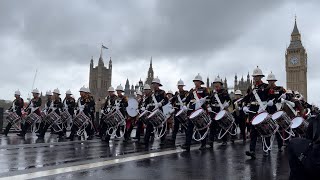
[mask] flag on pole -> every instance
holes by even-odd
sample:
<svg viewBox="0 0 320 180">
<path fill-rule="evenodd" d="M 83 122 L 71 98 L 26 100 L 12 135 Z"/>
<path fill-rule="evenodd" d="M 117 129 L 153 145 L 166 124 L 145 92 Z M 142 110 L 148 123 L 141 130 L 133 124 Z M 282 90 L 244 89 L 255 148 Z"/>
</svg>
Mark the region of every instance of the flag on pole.
<svg viewBox="0 0 320 180">
<path fill-rule="evenodd" d="M 105 49 L 109 49 L 107 47 L 102 44 L 102 48 Z"/>
</svg>

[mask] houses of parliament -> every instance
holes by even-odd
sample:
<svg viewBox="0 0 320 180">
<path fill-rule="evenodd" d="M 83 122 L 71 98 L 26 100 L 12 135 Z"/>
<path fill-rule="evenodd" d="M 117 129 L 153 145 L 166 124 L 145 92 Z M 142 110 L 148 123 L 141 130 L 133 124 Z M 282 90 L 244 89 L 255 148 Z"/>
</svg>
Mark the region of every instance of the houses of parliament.
<svg viewBox="0 0 320 180">
<path fill-rule="evenodd" d="M 301 35 L 298 29 L 297 23 L 295 19 L 293 30 L 291 34 L 291 38 L 290 45 L 287 47 L 285 55 L 286 84 L 286 88 L 292 90 L 299 91 L 306 99 L 308 98 L 307 89 L 307 54 L 305 49 L 302 44 L 301 39 Z M 98 61 L 98 65 L 94 68 L 94 61 L 92 57 L 90 64 L 89 86 L 92 93 L 96 100 L 104 99 L 107 95 L 107 91 L 108 87 L 112 85 L 112 62 L 111 57 L 109 61 L 108 67 L 105 67 L 102 55 L 101 54 Z M 127 78 L 125 85 L 125 95 L 129 97 L 133 96 L 137 90 L 143 90 L 144 84 L 151 84 L 154 77 L 154 72 L 152 64 L 152 58 L 151 56 L 150 65 L 148 71 L 146 80 L 143 82 L 140 78 L 140 81 L 135 84 L 131 84 Z M 236 74 L 234 78 L 234 85 L 229 87 L 226 77 L 221 81 L 224 82 L 224 88 L 229 90 L 230 94 L 231 93 L 236 90 L 241 90 L 242 94 L 246 94 L 247 89 L 252 85 L 252 81 L 249 72 L 245 78 L 242 76 L 240 79 Z M 206 86 L 210 88 L 214 87 L 208 76 Z"/>
</svg>

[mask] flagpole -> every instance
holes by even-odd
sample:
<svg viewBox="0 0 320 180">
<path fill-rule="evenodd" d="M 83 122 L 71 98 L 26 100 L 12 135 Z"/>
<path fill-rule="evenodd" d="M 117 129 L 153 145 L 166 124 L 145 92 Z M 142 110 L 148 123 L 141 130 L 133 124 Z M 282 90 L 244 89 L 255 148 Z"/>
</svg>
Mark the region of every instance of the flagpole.
<svg viewBox="0 0 320 180">
<path fill-rule="evenodd" d="M 103 43 L 102 43 L 101 47 L 101 51 L 100 56 L 102 59 L 102 55 Z"/>
</svg>

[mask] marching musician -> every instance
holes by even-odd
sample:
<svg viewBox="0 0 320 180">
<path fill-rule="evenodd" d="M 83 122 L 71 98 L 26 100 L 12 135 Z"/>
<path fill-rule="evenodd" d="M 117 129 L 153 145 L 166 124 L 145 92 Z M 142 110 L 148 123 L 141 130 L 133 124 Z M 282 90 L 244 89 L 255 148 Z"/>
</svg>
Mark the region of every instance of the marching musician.
<svg viewBox="0 0 320 180">
<path fill-rule="evenodd" d="M 49 108 L 51 107 L 52 103 L 52 94 L 51 90 L 50 90 L 46 92 L 46 102 L 44 107 L 42 111 L 44 115 L 42 118 L 42 122 L 41 120 L 38 130 L 37 132 L 36 130 L 36 133 L 40 133 L 43 129 L 45 125 L 45 116 L 48 115 Z M 53 129 L 51 129 L 51 133 L 53 134 Z"/>
<path fill-rule="evenodd" d="M 273 100 L 273 103 L 269 104 L 270 106 L 269 105 L 266 109 L 269 114 L 273 114 L 279 110 L 281 105 L 281 99 L 285 99 L 286 97 L 285 92 L 286 92 L 284 88 L 275 84 L 277 81 L 277 80 L 274 74 L 272 72 L 267 76 L 268 86 L 268 94 L 269 98 Z M 282 152 L 283 141 L 279 133 L 283 132 L 283 129 L 279 129 L 278 132 L 277 134 L 276 132 L 276 137 L 278 145 L 278 151 L 281 152 Z M 270 105 L 272 104 L 274 105 Z M 280 126 L 279 128 L 281 128 Z"/>
<path fill-rule="evenodd" d="M 89 114 L 88 117 L 90 118 L 89 123 L 85 130 L 88 136 L 87 140 L 92 140 L 94 136 L 95 130 L 94 118 L 95 116 L 95 109 L 96 103 L 93 96 L 92 96 L 89 88 L 86 88 L 85 96 L 86 98 L 87 105 L 89 110 Z"/>
<path fill-rule="evenodd" d="M 210 98 L 210 109 L 208 109 L 214 113 L 210 113 L 213 120 L 214 120 L 215 115 L 221 111 L 222 110 L 228 110 L 229 104 L 230 106 L 231 99 L 227 90 L 222 87 L 223 84 L 220 77 L 216 77 L 213 83 L 214 88 L 211 93 Z M 210 128 L 209 141 L 210 147 L 213 147 L 214 140 L 215 134 L 216 136 L 218 132 L 221 128 L 221 133 L 224 134 L 225 132 L 225 130 L 220 127 L 219 126 L 216 122 L 217 121 L 212 121 Z M 227 145 L 228 135 L 230 133 L 226 133 L 222 138 L 222 145 L 225 146 Z M 219 99 L 222 104 L 222 107 L 219 106 L 221 106 L 218 101 Z M 218 95 L 218 99 L 214 96 L 216 94 Z"/>
<path fill-rule="evenodd" d="M 130 128 L 131 124 L 131 123 L 128 122 L 128 116 L 126 111 L 126 107 L 128 107 L 128 101 L 127 97 L 123 95 L 124 91 L 122 86 L 120 85 L 116 87 L 117 98 L 116 103 L 119 103 L 115 105 L 119 107 L 119 110 L 127 123 L 126 125 L 130 126 L 128 127 L 120 126 L 117 130 L 117 136 L 120 137 L 120 133 L 122 130 L 125 134 L 124 135 L 124 140 L 125 142 L 129 140 L 131 132 L 126 131 Z"/>
<path fill-rule="evenodd" d="M 175 94 L 173 101 L 173 104 L 175 108 L 175 114 L 176 114 L 183 108 L 181 107 L 185 107 L 185 104 L 186 98 L 188 95 L 188 91 L 184 90 L 184 86 L 185 86 L 184 82 L 180 79 L 177 84 L 178 90 Z M 172 135 L 172 140 L 174 145 L 175 143 L 177 134 L 180 128 L 185 128 L 179 125 L 181 124 L 180 122 L 176 116 L 174 116 L 174 125 Z M 182 101 L 180 102 L 179 103 L 179 98 Z"/>
<path fill-rule="evenodd" d="M 19 90 L 18 90 L 17 91 L 16 90 L 14 94 L 15 98 L 15 100 L 14 100 L 12 105 L 7 111 L 12 113 L 16 113 L 21 119 L 22 113 L 21 111 L 24 105 L 24 101 L 21 97 L 21 94 Z M 9 131 L 13 124 L 10 123 L 12 122 L 8 122 L 8 123 L 4 131 L 4 135 L 7 136 L 9 132 Z"/>
<path fill-rule="evenodd" d="M 65 94 L 66 94 L 66 96 L 63 101 L 64 109 L 68 111 L 71 116 L 71 120 L 72 122 L 72 120 L 74 116 L 74 112 L 76 105 L 75 99 L 72 97 L 72 93 L 71 90 L 67 90 Z M 64 133 L 66 136 L 66 129 L 65 127 L 71 127 L 71 122 L 66 122 L 64 123 L 66 123 L 64 128 Z"/>
<path fill-rule="evenodd" d="M 59 97 L 60 95 L 60 91 L 57 87 L 57 89 L 54 89 L 52 99 L 52 103 L 50 107 L 48 107 L 48 113 L 46 114 L 50 115 L 50 113 L 54 111 L 57 115 L 60 115 L 60 111 L 62 111 L 63 106 L 61 98 Z M 50 126 L 54 126 L 54 121 L 53 124 L 47 124 L 46 122 L 42 130 L 41 128 L 40 134 L 38 136 L 39 139 L 43 139 L 47 130 Z M 62 132 L 64 131 L 59 131 L 61 132 L 56 132 L 59 134 L 59 138 L 62 138 L 64 133 Z"/>
<path fill-rule="evenodd" d="M 40 118 L 40 107 L 42 102 L 40 96 L 39 98 L 39 94 L 40 94 L 38 89 L 35 89 L 32 91 L 33 97 L 25 110 L 26 111 L 28 116 L 32 114 L 32 113 L 36 113 Z M 22 125 L 22 129 L 20 133 L 16 135 L 23 137 L 25 137 L 25 135 L 27 131 L 31 126 L 33 124 L 25 123 L 23 127 Z"/>
<path fill-rule="evenodd" d="M 293 107 L 296 112 L 298 113 L 297 115 L 301 117 L 304 117 L 305 115 L 305 111 L 301 101 L 298 99 L 296 97 L 292 90 L 288 89 L 286 92 L 286 95 L 285 100 L 289 101 L 294 103 L 294 107 Z M 286 106 L 284 108 L 285 112 L 291 112 L 289 113 L 287 114 L 289 115 L 291 119 L 292 118 L 296 117 L 296 115 L 289 110 L 291 109 L 285 109 L 285 108 L 289 108 Z"/>
<path fill-rule="evenodd" d="M 89 89 L 85 87 L 81 87 L 79 91 L 80 93 L 80 97 L 77 101 L 77 105 L 76 109 L 77 111 L 76 115 L 77 115 L 82 112 L 89 118 L 91 119 L 91 115 L 90 114 L 92 107 L 94 108 L 94 101 L 92 101 L 89 95 Z M 72 141 L 74 140 L 74 136 L 75 136 L 78 130 L 78 128 L 74 123 L 71 128 L 71 132 L 69 137 L 66 139 L 70 139 Z M 86 128 L 92 128 L 90 121 L 88 125 Z M 90 137 L 88 138 L 93 138 L 93 134 L 86 134 Z M 81 139 L 81 137 L 78 138 Z M 89 132 L 88 130 L 87 133 Z"/>
<path fill-rule="evenodd" d="M 242 137 L 244 144 L 246 141 L 246 131 L 245 133 L 246 125 L 246 119 L 245 114 L 242 109 L 243 107 L 242 97 L 242 93 L 239 89 L 235 91 L 235 100 L 234 98 L 232 105 L 233 103 L 233 110 L 234 108 L 233 114 L 232 112 L 234 119 L 235 117 L 235 122 L 240 129 L 240 133 Z M 236 137 L 232 137 L 234 141 L 235 138 Z M 233 128 L 232 132 L 234 130 Z M 235 128 L 237 127 L 232 127 Z"/>
<path fill-rule="evenodd" d="M 117 94 L 116 96 L 115 91 L 113 87 L 112 86 L 108 88 L 108 96 L 104 99 L 106 100 L 104 104 L 104 105 L 101 110 L 101 115 L 102 113 L 100 120 L 100 129 L 99 136 L 100 136 L 102 140 L 104 140 L 108 143 L 109 143 L 110 137 L 106 132 L 108 127 L 107 128 L 107 124 L 104 122 L 104 118 L 110 111 L 111 113 L 111 109 L 114 108 L 116 99 L 117 99 Z"/>
<path fill-rule="evenodd" d="M 150 85 L 146 84 L 145 83 L 143 90 L 144 90 L 144 94 L 141 105 L 141 112 L 139 113 L 144 113 L 142 112 L 147 111 L 152 112 L 154 105 L 152 96 L 153 94 Z M 144 144 L 145 144 L 147 148 L 149 144 L 149 141 L 151 134 L 148 135 L 148 139 L 146 139 L 146 132 L 144 136 L 145 136 Z M 140 142 L 140 136 L 142 131 L 141 130 L 136 132 L 138 133 L 136 134 L 138 142 Z M 142 120 L 139 119 L 138 123 L 141 123 L 142 128 L 143 127 L 143 123 Z M 152 125 L 150 125 L 150 123 L 148 123 L 144 125 L 147 127 Z M 150 126 L 149 128 L 151 128 Z"/>
<path fill-rule="evenodd" d="M 95 118 L 95 101 L 93 96 L 92 96 L 89 88 L 86 88 L 86 90 L 85 95 L 89 111 L 89 113 L 88 117 L 90 118 L 88 126 L 85 129 L 86 132 L 88 136 L 87 140 L 92 140 L 94 136 L 95 132 L 95 126 L 94 122 Z"/>
<path fill-rule="evenodd" d="M 186 99 L 186 104 L 189 106 L 184 108 L 188 109 L 188 116 L 190 116 L 192 112 L 196 110 L 196 103 L 197 99 L 204 98 L 208 96 L 209 96 L 209 92 L 207 88 L 202 86 L 204 83 L 199 73 L 193 80 L 195 87 L 190 90 L 188 95 Z M 188 123 L 188 125 L 186 133 L 186 142 L 182 147 L 182 148 L 188 150 L 186 151 L 190 151 L 190 149 L 192 138 L 194 126 L 194 125 L 189 118 Z M 204 138 L 201 142 L 200 150 L 204 150 L 206 147 L 206 138 Z M 206 102 L 202 104 L 201 108 L 203 108 L 206 112 L 207 110 L 207 100 Z M 199 131 L 202 136 L 204 134 L 206 130 Z M 194 96 L 196 95 L 197 97 Z"/>
<path fill-rule="evenodd" d="M 129 132 L 132 132 L 134 125 L 137 125 L 136 133 L 134 138 L 132 139 L 137 139 L 138 144 L 140 142 L 140 138 L 141 132 L 145 131 L 144 130 L 143 126 L 143 122 L 139 121 L 138 116 L 139 118 L 139 114 L 133 121 L 134 121 L 132 126 L 131 125 L 131 129 L 129 129 Z M 140 90 L 139 89 L 136 93 L 136 99 L 138 103 L 138 109 L 139 111 L 142 107 L 143 102 L 144 100 L 144 96 Z"/>
<path fill-rule="evenodd" d="M 255 97 L 253 90 L 255 90 L 260 98 L 262 102 L 268 102 L 268 105 L 273 105 L 273 103 L 269 101 L 268 89 L 268 85 L 261 80 L 264 76 L 262 72 L 262 70 L 258 67 L 254 69 L 253 74 L 253 78 L 254 82 L 252 89 L 248 91 L 248 93 L 244 98 L 243 102 L 244 101 L 246 105 L 243 109 L 245 113 L 249 114 L 249 119 L 250 123 L 252 123 L 253 118 L 259 113 L 264 111 L 263 107 L 261 107 L 258 101 Z M 250 132 L 250 150 L 246 151 L 246 155 L 252 157 L 250 158 L 255 159 L 255 151 L 257 139 L 259 135 L 258 131 L 255 128 L 252 124 L 250 126 L 251 131 Z M 266 142 L 269 147 L 270 144 L 270 137 L 266 138 Z M 265 152 L 264 156 L 268 156 L 270 154 L 267 152 Z"/>
<path fill-rule="evenodd" d="M 159 78 L 157 77 L 153 79 L 152 83 L 153 91 L 153 95 L 151 95 L 155 97 L 156 102 L 152 102 L 155 103 L 149 107 L 150 109 L 152 108 L 151 112 L 154 109 L 160 109 L 162 112 L 162 106 L 168 103 L 168 99 L 167 99 L 165 91 L 159 88 L 162 86 L 162 85 Z M 146 126 L 145 141 L 146 148 L 147 146 L 148 148 L 151 135 L 154 129 L 153 125 L 150 123 L 149 122 Z M 163 145 L 165 140 L 165 136 L 162 136 L 160 145 Z M 151 99 L 153 99 L 152 96 Z"/>
</svg>

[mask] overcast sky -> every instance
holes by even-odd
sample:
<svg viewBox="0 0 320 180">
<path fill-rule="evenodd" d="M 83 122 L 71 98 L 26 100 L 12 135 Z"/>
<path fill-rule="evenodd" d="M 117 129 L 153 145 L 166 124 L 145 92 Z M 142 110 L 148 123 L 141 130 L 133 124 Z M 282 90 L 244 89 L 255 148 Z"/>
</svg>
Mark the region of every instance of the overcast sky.
<svg viewBox="0 0 320 180">
<path fill-rule="evenodd" d="M 100 53 L 101 43 L 110 48 L 102 54 L 106 65 L 111 55 L 113 62 L 113 74 L 112 85 L 117 87 L 120 83 L 124 86 L 126 79 L 135 84 L 141 79 L 146 79 L 150 59 L 152 55 L 155 75 L 159 77 L 164 85 L 163 90 L 175 90 L 177 81 L 182 78 L 187 85 L 187 89 L 192 88 L 192 80 L 199 72 L 205 80 L 208 75 L 212 81 L 215 76 L 227 77 L 229 86 L 233 86 L 234 75 L 245 76 L 258 65 L 266 75 L 272 70 L 279 80 L 278 85 L 285 85 L 285 51 L 290 42 L 290 37 L 294 24 L 294 18 L 296 13 L 298 28 L 302 35 L 302 42 L 308 53 L 308 92 L 310 102 L 320 103 L 320 96 L 318 92 L 320 87 L 320 51 L 320 23 L 316 20 L 320 18 L 320 1 L 287 1 L 271 0 L 267 1 L 247 0 L 240 1 L 220 0 L 201 1 L 187 0 L 130 0 L 126 1 L 96 0 L 77 0 L 35 1 L 2 0 L 0 4 L 0 57 L 1 61 L 0 78 L 1 82 L 0 93 L 0 99 L 12 99 L 15 90 L 20 89 L 23 97 L 27 97 L 32 87 L 32 82 L 37 68 L 38 72 L 35 82 L 35 87 L 44 92 L 58 87 L 64 93 L 67 89 L 71 89 L 77 98 L 79 88 L 84 85 L 88 86 L 90 60 L 93 55 L 96 66 Z"/>
</svg>

